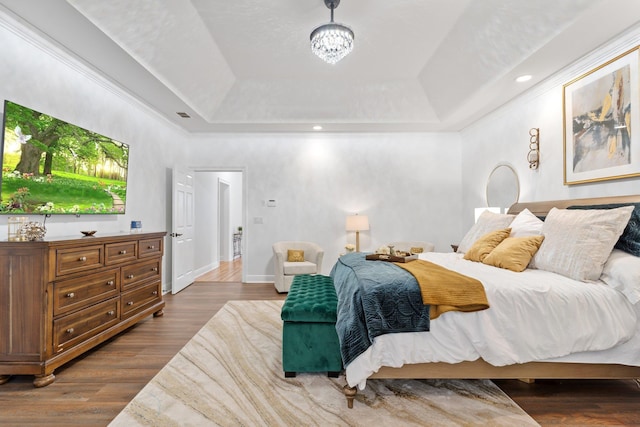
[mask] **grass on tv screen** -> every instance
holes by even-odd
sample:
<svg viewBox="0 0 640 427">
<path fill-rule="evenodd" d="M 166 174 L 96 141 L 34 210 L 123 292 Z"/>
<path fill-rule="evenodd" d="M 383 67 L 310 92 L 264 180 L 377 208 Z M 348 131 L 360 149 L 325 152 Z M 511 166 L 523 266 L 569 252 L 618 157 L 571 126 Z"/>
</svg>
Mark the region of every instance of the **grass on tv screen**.
<svg viewBox="0 0 640 427">
<path fill-rule="evenodd" d="M 2 144 L 2 175 L 0 189 L 0 214 L 121 214 L 125 212 L 129 150 L 129 145 L 9 101 L 4 102 L 4 128 Z"/>
</svg>

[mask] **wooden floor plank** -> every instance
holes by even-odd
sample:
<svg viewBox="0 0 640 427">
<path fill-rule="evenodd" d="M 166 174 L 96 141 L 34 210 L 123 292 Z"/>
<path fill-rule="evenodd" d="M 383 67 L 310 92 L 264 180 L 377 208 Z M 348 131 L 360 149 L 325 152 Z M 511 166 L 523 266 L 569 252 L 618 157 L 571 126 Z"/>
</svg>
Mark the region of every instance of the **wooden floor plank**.
<svg viewBox="0 0 640 427">
<path fill-rule="evenodd" d="M 262 284 L 240 284 L 241 261 L 224 267 L 235 272 L 213 276 L 222 281 L 202 281 L 200 277 L 196 282 L 176 295 L 166 295 L 165 315 L 157 318 L 150 317 L 77 359 L 55 371 L 57 381 L 46 387 L 37 389 L 32 386 L 32 376 L 14 376 L 8 383 L 0 386 L 0 425 L 15 426 L 32 425 L 65 426 L 106 426 L 147 383 L 228 300 L 247 300 L 284 299 L 286 295 L 276 293 L 272 283 Z M 638 425 L 640 421 L 640 389 L 634 381 L 540 381 L 530 384 L 514 381 L 502 380 L 496 382 L 510 397 L 543 426 L 574 425 Z M 225 282 L 229 277 L 234 278 L 233 282 Z"/>
</svg>

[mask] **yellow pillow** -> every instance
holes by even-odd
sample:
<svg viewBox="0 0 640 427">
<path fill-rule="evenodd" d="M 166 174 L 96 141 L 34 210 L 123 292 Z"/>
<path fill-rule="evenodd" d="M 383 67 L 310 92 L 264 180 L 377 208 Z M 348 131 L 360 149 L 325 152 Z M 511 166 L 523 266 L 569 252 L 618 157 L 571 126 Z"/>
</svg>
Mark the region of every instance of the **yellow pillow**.
<svg viewBox="0 0 640 427">
<path fill-rule="evenodd" d="M 510 270 L 516 272 L 520 272 L 526 269 L 531 259 L 538 250 L 545 237 L 541 235 L 536 236 L 510 237 L 502 241 L 482 262 L 489 265 Z"/>
<path fill-rule="evenodd" d="M 490 232 L 482 236 L 474 242 L 470 249 L 464 254 L 464 259 L 478 262 L 482 262 L 490 253 L 495 248 L 505 239 L 510 236 L 511 228 L 507 228 Z"/>
<path fill-rule="evenodd" d="M 304 260 L 304 251 L 302 250 L 289 249 L 287 252 L 287 261 L 290 262 L 303 262 Z"/>
<path fill-rule="evenodd" d="M 410 253 L 412 254 L 416 254 L 423 253 L 424 249 L 425 248 L 419 247 L 411 247 L 410 249 Z"/>
</svg>

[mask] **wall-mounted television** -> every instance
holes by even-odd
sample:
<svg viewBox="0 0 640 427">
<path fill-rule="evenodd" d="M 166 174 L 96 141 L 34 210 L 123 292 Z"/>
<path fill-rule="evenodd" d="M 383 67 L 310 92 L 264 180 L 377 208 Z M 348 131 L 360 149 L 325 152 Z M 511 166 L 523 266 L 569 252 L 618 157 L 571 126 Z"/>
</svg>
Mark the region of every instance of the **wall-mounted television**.
<svg viewBox="0 0 640 427">
<path fill-rule="evenodd" d="M 126 204 L 129 149 L 127 144 L 7 100 L 4 104 L 2 146 L 2 175 L 0 183 L 0 214 L 124 214 Z"/>
</svg>

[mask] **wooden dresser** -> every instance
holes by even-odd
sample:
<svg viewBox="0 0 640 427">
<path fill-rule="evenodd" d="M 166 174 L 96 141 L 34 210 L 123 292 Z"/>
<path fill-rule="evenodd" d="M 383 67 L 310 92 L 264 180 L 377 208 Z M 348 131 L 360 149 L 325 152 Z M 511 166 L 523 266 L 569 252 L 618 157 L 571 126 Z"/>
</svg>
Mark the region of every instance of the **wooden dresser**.
<svg viewBox="0 0 640 427">
<path fill-rule="evenodd" d="M 35 375 L 34 384 L 37 388 L 45 386 L 56 380 L 52 371 L 150 315 L 161 316 L 165 304 L 162 297 L 162 261 L 165 231 L 156 233 L 124 234 L 71 238 L 56 238 L 32 242 L 0 242 L 0 384 L 6 382 L 11 375 Z"/>
</svg>

